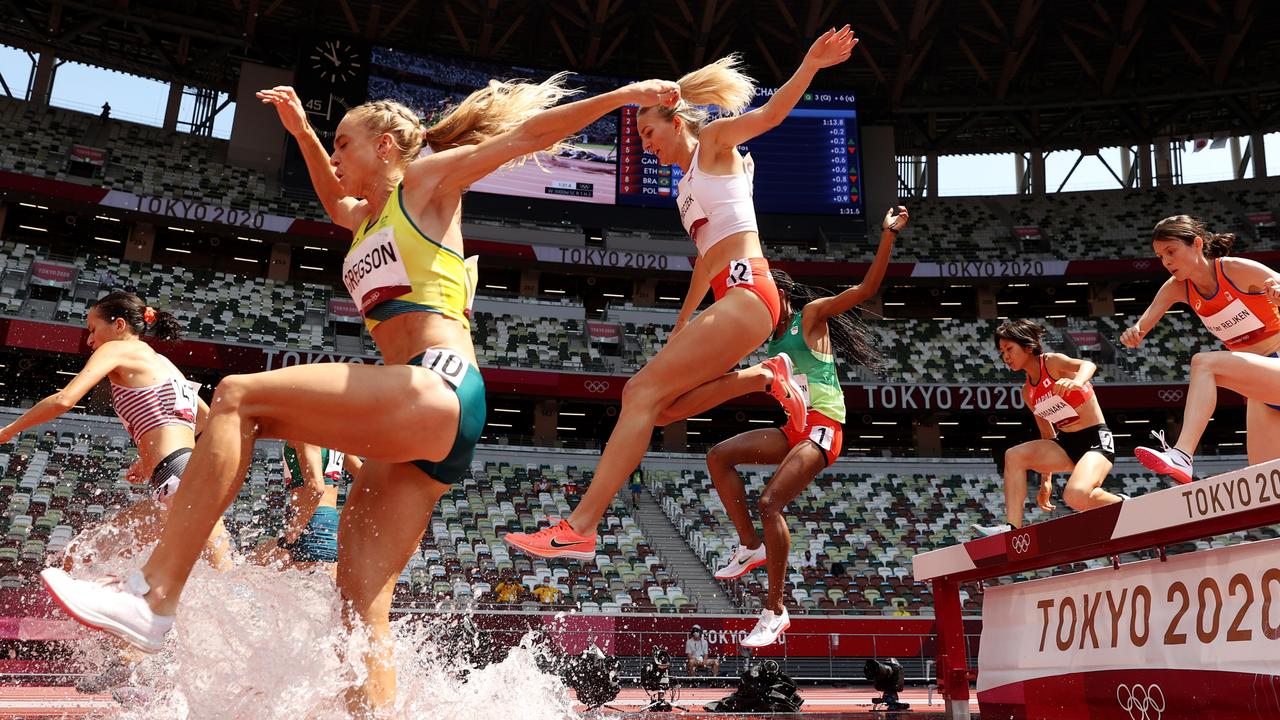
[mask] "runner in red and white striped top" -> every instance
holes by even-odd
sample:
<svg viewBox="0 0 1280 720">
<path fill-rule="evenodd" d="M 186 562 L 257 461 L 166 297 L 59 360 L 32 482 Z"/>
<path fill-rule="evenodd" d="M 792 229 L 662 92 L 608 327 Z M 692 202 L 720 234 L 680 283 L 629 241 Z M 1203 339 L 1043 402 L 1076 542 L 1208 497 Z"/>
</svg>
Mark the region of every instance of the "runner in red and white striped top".
<svg viewBox="0 0 1280 720">
<path fill-rule="evenodd" d="M 113 404 L 116 413 L 135 442 L 156 428 L 171 425 L 180 425 L 195 430 L 199 399 L 197 392 L 199 385 L 188 381 L 174 368 L 175 375 L 155 384 L 142 387 L 128 387 L 111 382 Z M 167 359 L 157 354 L 158 359 L 171 366 Z"/>
<path fill-rule="evenodd" d="M 89 311 L 87 345 L 94 351 L 82 370 L 64 388 L 43 399 L 14 422 L 0 429 L 0 443 L 6 442 L 22 431 L 53 420 L 74 407 L 105 377 L 111 382 L 114 408 L 138 448 L 138 458 L 125 475 L 130 482 L 151 482 L 151 497 L 113 514 L 105 523 L 124 532 L 102 532 L 102 527 L 88 528 L 68 544 L 64 566 L 68 569 L 91 562 L 96 557 L 110 556 L 144 547 L 157 539 L 168 513 L 168 500 L 177 489 L 194 445 L 195 432 L 209 410 L 197 394 L 198 384 L 188 382 L 177 367 L 140 338 L 148 335 L 165 342 L 178 340 L 181 326 L 173 315 L 150 308 L 135 294 L 115 291 L 97 301 Z M 104 692 L 128 680 L 130 667 L 128 659 L 121 656 L 100 675 L 87 677 L 77 686 L 85 692 Z M 220 520 L 206 543 L 205 557 L 220 570 L 229 567 L 227 534 Z"/>
</svg>

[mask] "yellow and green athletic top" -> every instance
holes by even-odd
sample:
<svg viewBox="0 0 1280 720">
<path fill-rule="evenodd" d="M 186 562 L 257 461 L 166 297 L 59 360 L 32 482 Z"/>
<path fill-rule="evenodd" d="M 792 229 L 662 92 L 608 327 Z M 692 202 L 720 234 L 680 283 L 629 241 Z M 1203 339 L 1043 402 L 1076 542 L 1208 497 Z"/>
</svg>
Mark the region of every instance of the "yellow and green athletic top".
<svg viewBox="0 0 1280 720">
<path fill-rule="evenodd" d="M 343 282 L 370 330 L 391 317 L 414 312 L 433 312 L 458 320 L 468 330 L 470 311 L 476 285 L 475 258 L 465 260 L 461 255 L 430 238 L 416 226 L 404 207 L 402 184 L 397 184 L 378 218 L 366 218 L 357 230 L 343 263 Z"/>
<path fill-rule="evenodd" d="M 827 417 L 843 424 L 846 418 L 846 408 L 834 361 L 834 355 L 816 351 L 810 348 L 804 338 L 802 326 L 803 309 L 793 313 L 789 327 L 784 330 L 781 337 L 770 340 L 767 350 L 769 357 L 785 351 L 793 361 L 796 382 L 803 388 L 807 389 L 810 409 L 820 412 Z"/>
</svg>

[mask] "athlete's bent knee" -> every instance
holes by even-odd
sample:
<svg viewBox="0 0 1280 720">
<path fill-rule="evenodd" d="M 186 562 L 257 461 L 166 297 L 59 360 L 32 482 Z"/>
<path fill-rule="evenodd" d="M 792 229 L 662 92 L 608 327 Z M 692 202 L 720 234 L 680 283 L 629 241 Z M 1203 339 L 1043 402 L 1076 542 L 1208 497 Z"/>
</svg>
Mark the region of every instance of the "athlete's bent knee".
<svg viewBox="0 0 1280 720">
<path fill-rule="evenodd" d="M 627 381 L 624 386 L 622 394 L 622 403 L 624 408 L 629 406 L 634 407 L 642 405 L 648 407 L 655 405 L 661 398 L 658 384 L 650 380 L 646 374 L 642 371 Z"/>
<path fill-rule="evenodd" d="M 1066 504 L 1073 509 L 1078 511 L 1088 509 L 1090 505 L 1090 498 L 1092 493 L 1092 489 L 1079 486 L 1069 485 L 1063 490 L 1063 498 Z"/>
<path fill-rule="evenodd" d="M 1012 469 L 1026 471 L 1030 461 L 1029 453 L 1021 444 L 1010 448 L 1005 451 L 1004 462 L 1006 470 Z"/>
<path fill-rule="evenodd" d="M 237 412 L 249 394 L 250 382 L 246 375 L 231 375 L 224 378 L 217 386 L 210 407 L 210 413 L 220 413 Z"/>
<path fill-rule="evenodd" d="M 1196 353 L 1191 359 L 1190 368 L 1192 373 L 1216 373 L 1222 357 L 1222 353 L 1217 351 Z"/>
<path fill-rule="evenodd" d="M 731 469 L 736 466 L 731 457 L 731 450 L 725 441 L 714 446 L 707 454 L 707 464 L 709 468 L 722 469 Z"/>
<path fill-rule="evenodd" d="M 758 503 L 758 507 L 762 518 L 773 517 L 780 515 L 784 506 L 772 493 L 767 491 L 762 494 Z"/>
</svg>

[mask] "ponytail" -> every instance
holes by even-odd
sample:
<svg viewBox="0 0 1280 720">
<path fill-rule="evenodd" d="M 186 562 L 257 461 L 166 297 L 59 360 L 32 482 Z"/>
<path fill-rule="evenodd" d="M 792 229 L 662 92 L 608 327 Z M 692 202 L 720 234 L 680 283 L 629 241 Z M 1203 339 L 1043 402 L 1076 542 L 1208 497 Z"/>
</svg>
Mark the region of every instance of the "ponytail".
<svg viewBox="0 0 1280 720">
<path fill-rule="evenodd" d="M 1237 238 L 1234 233 L 1214 233 L 1209 230 L 1205 222 L 1188 215 L 1175 215 L 1162 220 L 1153 228 L 1152 241 L 1165 240 L 1177 240 L 1188 246 L 1194 245 L 1195 237 L 1202 239 L 1202 252 L 1206 258 L 1215 259 L 1229 255 Z"/>
<path fill-rule="evenodd" d="M 877 348 L 878 343 L 865 323 L 851 311 L 828 317 L 828 330 L 834 355 L 874 371 L 883 370 L 886 359 Z M 811 301 L 823 297 L 828 297 L 830 293 L 796 282 L 786 271 L 771 269 L 771 273 L 778 290 L 787 297 L 793 313 L 798 312 Z"/>
<path fill-rule="evenodd" d="M 118 319 L 123 319 L 132 332 L 139 337 L 149 335 L 165 342 L 174 342 L 181 339 L 182 325 L 172 313 L 150 307 L 136 294 L 129 292 L 117 291 L 102 297 L 93 304 L 91 309 L 96 309 L 103 319 L 112 322 Z"/>
<path fill-rule="evenodd" d="M 667 121 L 678 115 L 695 136 L 710 118 L 706 107 L 717 107 L 721 116 L 740 115 L 750 104 L 755 94 L 755 80 L 745 74 L 740 54 L 734 53 L 683 76 L 677 81 L 681 92 L 681 99 L 675 107 L 658 105 L 642 108 L 640 113 L 656 111 Z"/>
<path fill-rule="evenodd" d="M 488 86 L 472 93 L 433 122 L 422 132 L 422 141 L 435 152 L 466 145 L 474 145 L 514 129 L 531 116 L 555 105 L 565 98 L 577 94 L 578 90 L 565 87 L 565 81 L 570 73 L 560 72 L 540 83 L 490 80 Z M 554 153 L 567 147 L 562 141 L 543 151 Z"/>
</svg>

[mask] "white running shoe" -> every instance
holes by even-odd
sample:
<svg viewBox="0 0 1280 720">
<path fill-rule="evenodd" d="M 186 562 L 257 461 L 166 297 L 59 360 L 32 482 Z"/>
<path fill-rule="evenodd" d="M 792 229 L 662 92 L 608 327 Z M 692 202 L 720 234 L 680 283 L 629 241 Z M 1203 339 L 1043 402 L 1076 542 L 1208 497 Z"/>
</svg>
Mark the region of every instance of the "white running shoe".
<svg viewBox="0 0 1280 720">
<path fill-rule="evenodd" d="M 756 625 L 745 639 L 740 643 L 743 647 L 752 648 L 760 648 L 776 643 L 790 625 L 789 615 L 784 606 L 783 612 L 779 615 L 768 609 L 763 610 Z"/>
<path fill-rule="evenodd" d="M 95 581 L 77 580 L 59 568 L 47 568 L 41 572 L 41 578 L 46 588 L 58 605 L 74 619 L 85 626 L 112 634 L 150 654 L 162 650 L 166 633 L 173 627 L 175 617 L 155 614 L 149 607 L 144 597 L 151 590 L 140 571 L 135 571 L 123 580 L 116 578 Z"/>
<path fill-rule="evenodd" d="M 767 563 L 765 546 L 762 542 L 757 548 L 752 549 L 740 544 L 725 566 L 715 572 L 714 577 L 718 580 L 730 580 L 735 579 Z"/>
<path fill-rule="evenodd" d="M 984 537 L 989 537 L 1011 531 L 1012 527 L 1009 523 L 1005 523 L 989 526 L 985 526 L 977 524 L 972 524 L 971 527 L 979 534 Z"/>
<path fill-rule="evenodd" d="M 1143 447 L 1136 448 L 1135 455 L 1145 467 L 1157 473 L 1170 476 L 1173 480 L 1181 484 L 1188 484 L 1194 480 L 1192 458 L 1176 447 L 1172 448 L 1167 445 L 1164 432 L 1152 430 L 1150 434 L 1162 444 L 1160 450 Z"/>
</svg>

